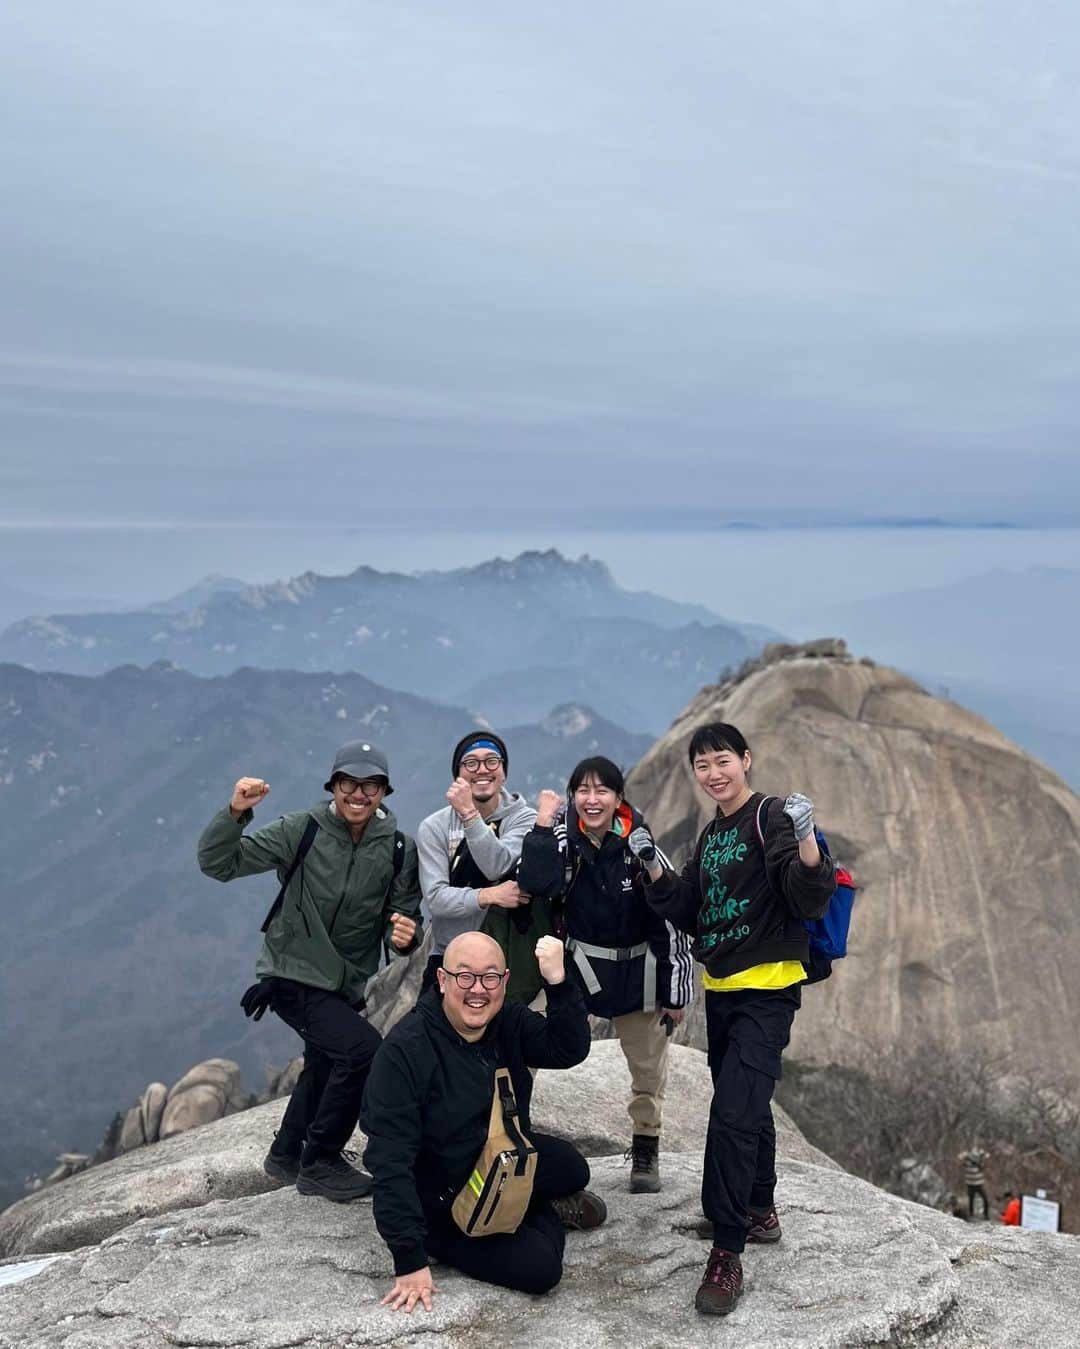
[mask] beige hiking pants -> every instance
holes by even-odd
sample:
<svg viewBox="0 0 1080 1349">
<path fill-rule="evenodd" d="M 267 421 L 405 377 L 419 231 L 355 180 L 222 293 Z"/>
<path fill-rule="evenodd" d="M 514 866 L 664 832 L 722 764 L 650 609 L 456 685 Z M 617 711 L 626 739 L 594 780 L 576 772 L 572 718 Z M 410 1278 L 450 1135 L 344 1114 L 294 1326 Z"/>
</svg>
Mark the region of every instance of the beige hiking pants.
<svg viewBox="0 0 1080 1349">
<path fill-rule="evenodd" d="M 628 1110 L 635 1134 L 658 1137 L 661 1131 L 662 1104 L 666 1085 L 669 1040 L 659 1020 L 659 1011 L 638 1011 L 612 1019 L 612 1027 L 621 1047 L 631 1074 L 631 1099 Z"/>
</svg>

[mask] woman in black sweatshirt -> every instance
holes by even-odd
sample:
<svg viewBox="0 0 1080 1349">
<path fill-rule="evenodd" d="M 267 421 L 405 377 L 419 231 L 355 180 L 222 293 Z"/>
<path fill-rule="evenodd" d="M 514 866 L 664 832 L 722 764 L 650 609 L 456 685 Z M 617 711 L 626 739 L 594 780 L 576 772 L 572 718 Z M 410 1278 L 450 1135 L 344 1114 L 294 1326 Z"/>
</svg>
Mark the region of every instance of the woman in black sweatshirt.
<svg viewBox="0 0 1080 1349">
<path fill-rule="evenodd" d="M 716 816 L 699 837 L 693 858 L 678 876 L 655 860 L 648 862 L 647 900 L 659 915 L 694 938 L 694 956 L 703 963 L 709 1062 L 714 1084 L 702 1182 L 702 1209 L 713 1226 L 713 1248 L 695 1304 L 700 1312 L 730 1312 L 742 1290 L 741 1253 L 747 1241 L 776 1242 L 781 1234 L 775 1208 L 775 1134 L 770 1103 L 806 975 L 809 950 L 805 920 L 823 915 L 836 886 L 834 863 L 820 850 L 815 836 L 812 801 L 802 795 L 766 799 L 750 787 L 751 751 L 740 731 L 727 723 L 713 723 L 700 728 L 690 740 L 689 759 L 698 782 L 717 806 Z"/>
</svg>

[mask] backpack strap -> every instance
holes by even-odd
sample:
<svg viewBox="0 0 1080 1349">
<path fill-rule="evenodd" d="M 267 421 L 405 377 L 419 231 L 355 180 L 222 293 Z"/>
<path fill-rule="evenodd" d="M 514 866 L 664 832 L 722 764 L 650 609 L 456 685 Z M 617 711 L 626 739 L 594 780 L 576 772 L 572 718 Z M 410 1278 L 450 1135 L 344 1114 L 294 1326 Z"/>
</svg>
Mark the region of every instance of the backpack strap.
<svg viewBox="0 0 1080 1349">
<path fill-rule="evenodd" d="M 405 854 L 405 835 L 400 831 L 395 831 L 394 838 L 392 866 L 392 874 L 395 880 L 402 870 Z"/>
<path fill-rule="evenodd" d="M 764 812 L 769 804 L 774 798 L 772 797 L 764 796 L 758 806 L 755 817 L 756 830 L 759 842 L 763 850 L 765 849 L 765 842 L 762 821 Z"/>
<path fill-rule="evenodd" d="M 287 870 L 278 893 L 261 926 L 261 932 L 265 933 L 278 913 L 284 901 L 286 892 L 297 869 L 302 863 L 311 847 L 319 828 L 317 821 L 310 815 L 295 854 Z"/>
</svg>

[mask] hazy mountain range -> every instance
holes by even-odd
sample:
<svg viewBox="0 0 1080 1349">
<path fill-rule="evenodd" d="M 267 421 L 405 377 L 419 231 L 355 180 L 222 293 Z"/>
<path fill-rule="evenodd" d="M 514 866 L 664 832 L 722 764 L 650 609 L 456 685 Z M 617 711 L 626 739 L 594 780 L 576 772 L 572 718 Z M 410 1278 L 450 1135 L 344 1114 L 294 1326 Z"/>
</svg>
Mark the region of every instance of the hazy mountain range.
<svg viewBox="0 0 1080 1349">
<path fill-rule="evenodd" d="M 127 665 L 104 676 L 80 677 L 0 665 L 0 923 L 0 1023 L 5 1027 L 5 1081 L 0 1132 L 0 1199 L 13 1197 L 25 1172 L 46 1166 L 57 1149 L 95 1144 L 112 1109 L 142 1088 L 148 1073 L 178 1074 L 196 1060 L 219 1053 L 238 1060 L 254 1084 L 273 1052 L 283 1061 L 295 1048 L 294 1038 L 276 1026 L 253 1035 L 236 1002 L 251 975 L 260 922 L 276 888 L 265 876 L 223 887 L 200 876 L 194 855 L 198 834 L 243 772 L 266 777 L 273 789 L 256 822 L 317 801 L 337 743 L 365 732 L 388 750 L 396 792 L 389 802 L 406 830 L 444 802 L 451 746 L 476 722 L 466 711 L 388 689 L 357 674 L 321 675 L 250 669 L 208 680 L 160 663 L 144 671 Z M 652 739 L 626 732 L 579 705 L 556 708 L 542 724 L 499 726 L 510 744 L 510 784 L 532 795 L 543 785 L 561 789 L 577 759 L 600 750 L 630 768 Z"/>
<path fill-rule="evenodd" d="M 211 578 L 184 595 L 140 611 L 37 617 L 14 623 L 0 637 L 0 659 L 36 668 L 94 675 L 127 663 L 146 666 L 162 658 L 201 675 L 223 674 L 245 666 L 323 671 L 357 670 L 390 687 L 465 706 L 492 722 L 537 720 L 559 701 L 582 700 L 624 726 L 656 732 L 664 728 L 696 689 L 727 667 L 737 667 L 773 635 L 767 629 L 724 621 L 705 608 L 619 587 L 604 564 L 585 557 L 572 562 L 553 550 L 451 571 L 407 575 L 360 567 L 347 576 L 303 575 L 271 585 L 246 587 L 230 578 Z"/>
</svg>

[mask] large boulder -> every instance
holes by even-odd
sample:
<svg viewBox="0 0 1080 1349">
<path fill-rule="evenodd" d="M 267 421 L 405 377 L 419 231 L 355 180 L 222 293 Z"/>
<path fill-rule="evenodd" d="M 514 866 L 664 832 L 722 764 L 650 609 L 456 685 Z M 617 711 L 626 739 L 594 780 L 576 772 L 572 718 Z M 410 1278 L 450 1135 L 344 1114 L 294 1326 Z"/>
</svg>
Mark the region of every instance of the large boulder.
<svg viewBox="0 0 1080 1349">
<path fill-rule="evenodd" d="M 167 1088 L 162 1082 L 149 1083 L 138 1102 L 125 1113 L 120 1133 L 117 1151 L 124 1153 L 157 1141 L 169 1093 Z"/>
<path fill-rule="evenodd" d="M 566 1349 L 566 1345 L 621 1349 L 628 1345 L 716 1346 L 720 1339 L 751 1349 L 932 1344 L 947 1348 L 1033 1344 L 1072 1349 L 1080 1316 L 1080 1241 L 1011 1231 L 983 1231 L 893 1198 L 846 1173 L 805 1162 L 787 1162 L 777 1191 L 785 1238 L 778 1247 L 750 1249 L 745 1256 L 746 1294 L 724 1324 L 697 1315 L 692 1306 L 708 1247 L 693 1234 L 700 1177 L 699 1155 L 667 1155 L 664 1189 L 658 1196 L 630 1196 L 619 1158 L 602 1158 L 593 1164 L 593 1185 L 609 1203 L 609 1222 L 591 1233 L 568 1235 L 563 1283 L 543 1300 L 501 1290 L 437 1266 L 435 1311 L 396 1315 L 378 1304 L 393 1282 L 391 1261 L 373 1226 L 370 1203 L 336 1205 L 298 1195 L 292 1188 L 136 1222 L 101 1245 L 62 1256 L 0 1292 L 0 1344 L 5 1349 L 162 1349 L 179 1344 L 254 1349 L 345 1349 L 361 1345 L 427 1346 L 431 1349 Z"/>
<path fill-rule="evenodd" d="M 261 1193 L 273 1187 L 261 1165 L 287 1101 L 278 1099 L 123 1156 L 26 1197 L 0 1215 L 0 1257 L 64 1250 L 100 1241 L 141 1217 L 166 1214 L 224 1198 Z M 532 1113 L 535 1128 L 572 1139 L 589 1155 L 622 1154 L 630 1140 L 628 1071 L 617 1042 L 595 1042 L 586 1062 L 569 1071 L 542 1071 L 537 1076 Z M 712 1082 L 702 1053 L 675 1045 L 672 1052 L 665 1108 L 664 1149 L 701 1152 Z M 778 1146 L 783 1156 L 832 1165 L 825 1156 L 810 1146 L 783 1112 L 777 1109 Z M 366 1141 L 358 1130 L 349 1146 L 361 1152 Z"/>
<path fill-rule="evenodd" d="M 778 650 L 725 683 L 702 690 L 628 777 L 627 796 L 645 813 L 666 851 L 681 863 L 713 810 L 694 780 L 685 752 L 693 729 L 716 719 L 737 724 L 754 750 L 754 786 L 770 795 L 804 791 L 816 802 L 818 821 L 859 885 L 847 959 L 828 982 L 806 990 L 789 1052 L 806 1061 L 849 1061 L 853 1051 L 888 1053 L 895 1044 L 936 1042 L 961 1053 L 976 1047 L 1042 1079 L 1080 1078 L 1080 908 L 1075 901 L 1080 865 L 1080 800 L 1063 781 L 983 720 L 894 671 L 849 658 L 840 644 Z M 684 1032 L 692 1044 L 705 1044 L 700 1001 Z"/>
<path fill-rule="evenodd" d="M 246 1108 L 251 1103 L 243 1088 L 241 1071 L 236 1063 L 229 1060 L 213 1058 L 194 1065 L 170 1090 L 160 1119 L 159 1138 L 165 1139 Z"/>
</svg>

